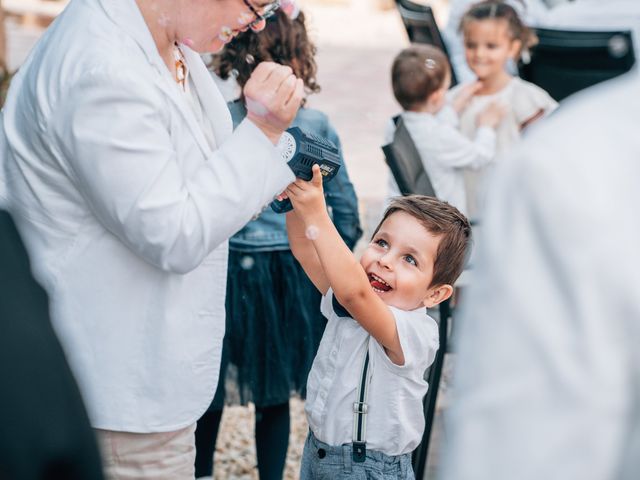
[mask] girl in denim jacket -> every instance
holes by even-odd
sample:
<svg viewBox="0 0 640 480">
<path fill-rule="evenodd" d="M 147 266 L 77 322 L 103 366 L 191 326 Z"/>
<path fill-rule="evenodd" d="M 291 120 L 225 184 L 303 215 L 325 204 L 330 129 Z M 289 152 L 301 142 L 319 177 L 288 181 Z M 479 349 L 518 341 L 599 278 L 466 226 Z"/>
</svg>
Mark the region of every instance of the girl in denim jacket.
<svg viewBox="0 0 640 480">
<path fill-rule="evenodd" d="M 266 208 L 257 219 L 250 222 L 230 240 L 226 309 L 227 321 L 221 373 L 216 395 L 209 409 L 198 422 L 196 433 L 196 477 L 211 475 L 213 452 L 226 395 L 228 403 L 239 400 L 243 406 L 252 401 L 256 407 L 255 431 L 258 468 L 261 480 L 282 478 L 289 438 L 289 399 L 292 393 L 305 394 L 306 379 L 320 341 L 326 321 L 318 309 L 321 297 L 291 253 L 286 231 L 285 216 Z M 258 35 L 250 31 L 240 34 L 214 61 L 216 73 L 224 80 L 234 76 L 240 87 L 244 86 L 255 66 L 262 61 L 269 60 L 291 66 L 297 76 L 304 80 L 307 93 L 319 92 L 320 88 L 316 82 L 315 46 L 308 39 L 302 11 L 284 7 L 268 20 L 265 30 Z M 325 187 L 327 204 L 339 233 L 349 247 L 353 248 L 361 234 L 356 195 L 343 162 L 338 174 Z M 339 137 L 325 114 L 317 110 L 302 107 L 292 125 L 325 138 L 340 147 Z M 243 97 L 229 104 L 235 128 L 247 114 Z"/>
</svg>

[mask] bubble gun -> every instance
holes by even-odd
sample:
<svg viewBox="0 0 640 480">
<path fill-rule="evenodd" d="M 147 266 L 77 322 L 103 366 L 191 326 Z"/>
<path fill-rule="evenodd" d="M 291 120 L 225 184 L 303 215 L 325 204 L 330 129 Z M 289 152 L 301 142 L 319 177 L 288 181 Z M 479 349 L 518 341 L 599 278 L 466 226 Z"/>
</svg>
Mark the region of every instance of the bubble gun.
<svg viewBox="0 0 640 480">
<path fill-rule="evenodd" d="M 281 150 L 282 156 L 297 177 L 307 181 L 312 180 L 312 166 L 318 163 L 322 176 L 323 183 L 331 180 L 337 173 L 341 165 L 339 150 L 332 142 L 319 136 L 304 131 L 297 127 L 292 127 L 283 133 L 277 147 Z M 275 200 L 269 205 L 276 213 L 283 213 L 292 210 L 293 206 L 288 198 L 281 201 Z"/>
</svg>

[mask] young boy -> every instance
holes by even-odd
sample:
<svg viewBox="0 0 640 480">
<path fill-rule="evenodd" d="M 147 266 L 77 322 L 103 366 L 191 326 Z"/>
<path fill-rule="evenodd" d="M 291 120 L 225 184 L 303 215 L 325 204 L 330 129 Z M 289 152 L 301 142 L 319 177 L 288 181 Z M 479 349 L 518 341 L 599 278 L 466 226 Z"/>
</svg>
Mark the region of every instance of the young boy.
<svg viewBox="0 0 640 480">
<path fill-rule="evenodd" d="M 478 128 L 474 139 L 470 140 L 458 131 L 458 116 L 481 86 L 480 81 L 463 87 L 451 104 L 446 104 L 446 95 L 451 83 L 449 62 L 443 52 L 436 47 L 425 45 L 416 45 L 403 50 L 396 56 L 392 68 L 392 84 L 395 98 L 404 110 L 401 117 L 417 149 L 438 198 L 448 202 L 465 213 L 467 206 L 463 169 L 479 169 L 494 160 L 496 149 L 496 127 L 505 115 L 505 109 L 497 103 L 489 104 L 477 117 Z M 392 142 L 396 123 L 390 122 L 385 136 L 386 143 Z M 390 196 L 400 195 L 394 179 L 390 178 Z"/>
<path fill-rule="evenodd" d="M 422 399 L 429 387 L 423 377 L 426 369 L 433 361 L 438 347 L 438 331 L 436 322 L 426 315 L 426 307 L 433 307 L 451 296 L 454 282 L 462 271 L 471 233 L 468 221 L 456 208 L 430 197 L 416 195 L 393 199 L 359 262 L 341 239 L 327 212 L 323 195 L 320 171 L 316 164 L 311 182 L 298 179 L 285 191 L 295 207 L 287 216 L 287 227 L 292 251 L 314 284 L 323 295 L 321 309 L 328 322 L 308 379 L 306 409 L 310 430 L 303 453 L 301 479 L 330 478 L 364 478 L 363 471 L 376 471 L 385 478 L 412 479 L 411 453 L 420 442 L 424 428 Z"/>
</svg>

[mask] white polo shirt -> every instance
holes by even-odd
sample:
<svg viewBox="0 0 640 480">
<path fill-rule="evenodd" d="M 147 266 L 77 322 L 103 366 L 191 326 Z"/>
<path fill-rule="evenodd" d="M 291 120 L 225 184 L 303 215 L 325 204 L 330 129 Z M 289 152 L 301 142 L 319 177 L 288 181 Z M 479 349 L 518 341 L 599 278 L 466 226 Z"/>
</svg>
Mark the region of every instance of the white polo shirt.
<svg viewBox="0 0 640 480">
<path fill-rule="evenodd" d="M 311 430 L 319 440 L 333 446 L 337 446 L 352 442 L 353 414 L 353 404 L 356 400 L 357 389 L 366 347 L 369 346 L 371 379 L 368 394 L 368 409 L 366 435 L 367 448 L 391 455 L 398 455 L 412 452 L 421 441 L 425 423 L 422 400 L 429 386 L 424 379 L 424 372 L 433 361 L 439 345 L 437 324 L 422 308 L 412 311 L 404 311 L 390 307 L 395 318 L 406 364 L 400 367 L 391 362 L 381 345 L 351 317 L 337 315 L 333 305 L 333 293 L 331 288 L 322 299 L 321 310 L 328 322 L 308 378 L 307 388 L 306 413 Z"/>
</svg>

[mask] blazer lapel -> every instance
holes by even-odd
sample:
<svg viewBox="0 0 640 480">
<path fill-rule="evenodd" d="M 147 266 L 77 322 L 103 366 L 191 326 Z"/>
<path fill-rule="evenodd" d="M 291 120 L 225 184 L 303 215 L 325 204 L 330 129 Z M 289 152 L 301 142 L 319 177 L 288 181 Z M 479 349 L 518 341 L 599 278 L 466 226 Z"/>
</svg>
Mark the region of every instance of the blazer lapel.
<svg viewBox="0 0 640 480">
<path fill-rule="evenodd" d="M 156 45 L 140 11 L 134 0 L 98 0 L 109 17 L 119 26 L 138 44 L 145 55 L 149 63 L 157 71 L 156 85 L 165 92 L 168 98 L 174 103 L 186 122 L 189 130 L 206 158 L 211 155 L 212 150 L 207 141 L 200 125 L 184 93 L 180 91 L 178 84 L 171 79 L 168 70 L 157 49 Z M 203 105 L 204 113 L 210 120 L 213 126 L 216 141 L 219 145 L 226 136 L 224 136 L 224 116 L 228 117 L 230 135 L 232 127 L 230 116 L 224 100 L 222 110 L 212 110 L 217 113 L 216 122 L 210 106 L 206 107 L 202 95 L 208 90 L 214 91 L 220 95 L 213 80 L 209 78 L 211 85 L 207 88 L 196 86 L 197 93 Z M 198 70 L 198 66 L 207 73 L 206 68 L 198 55 L 185 47 L 181 46 L 186 58 L 189 71 Z M 187 58 L 187 49 L 191 58 Z M 219 108 L 217 102 L 214 108 Z M 222 122 L 222 126 L 216 125 Z M 193 56 L 197 56 L 197 61 Z M 200 78 L 199 83 L 203 83 Z"/>
<path fill-rule="evenodd" d="M 198 53 L 185 46 L 181 45 L 181 48 L 185 57 L 194 86 L 203 108 L 204 114 L 210 121 L 213 128 L 215 138 L 218 145 L 222 144 L 231 134 L 233 129 L 233 125 L 230 113 L 227 104 L 218 88 L 212 78 L 211 74 Z"/>
</svg>

